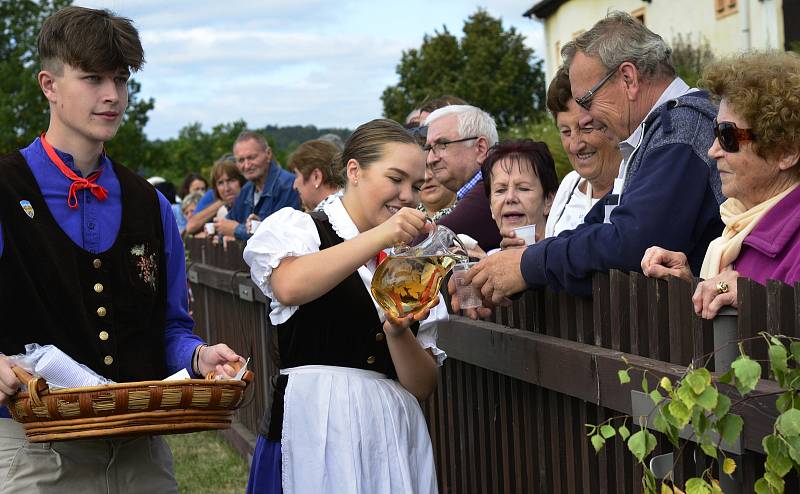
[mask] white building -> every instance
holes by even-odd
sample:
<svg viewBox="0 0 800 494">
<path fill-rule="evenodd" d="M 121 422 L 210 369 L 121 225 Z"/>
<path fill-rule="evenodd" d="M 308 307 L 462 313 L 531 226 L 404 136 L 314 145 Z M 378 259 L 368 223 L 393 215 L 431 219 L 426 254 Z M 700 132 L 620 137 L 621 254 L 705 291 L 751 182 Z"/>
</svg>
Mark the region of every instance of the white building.
<svg viewBox="0 0 800 494">
<path fill-rule="evenodd" d="M 545 51 L 545 69 L 549 80 L 561 63 L 560 50 L 563 45 L 588 29 L 611 10 L 625 11 L 640 19 L 649 29 L 660 35 L 669 43 L 679 35 L 690 38 L 695 45 L 703 39 L 707 40 L 715 55 L 724 55 L 751 49 L 788 48 L 792 42 L 800 40 L 800 0 L 540 0 L 523 15 L 543 21 L 544 27 Z"/>
</svg>

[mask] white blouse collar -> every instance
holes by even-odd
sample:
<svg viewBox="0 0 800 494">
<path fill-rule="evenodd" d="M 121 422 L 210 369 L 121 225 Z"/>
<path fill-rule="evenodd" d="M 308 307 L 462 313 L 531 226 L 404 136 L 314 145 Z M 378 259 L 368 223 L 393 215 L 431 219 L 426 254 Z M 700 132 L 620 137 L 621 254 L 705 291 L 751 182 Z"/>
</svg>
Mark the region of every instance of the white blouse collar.
<svg viewBox="0 0 800 494">
<path fill-rule="evenodd" d="M 337 235 L 344 240 L 350 240 L 360 233 L 344 206 L 340 197 L 335 197 L 332 201 L 324 206 L 323 210 L 328 217 L 330 223 Z"/>
</svg>

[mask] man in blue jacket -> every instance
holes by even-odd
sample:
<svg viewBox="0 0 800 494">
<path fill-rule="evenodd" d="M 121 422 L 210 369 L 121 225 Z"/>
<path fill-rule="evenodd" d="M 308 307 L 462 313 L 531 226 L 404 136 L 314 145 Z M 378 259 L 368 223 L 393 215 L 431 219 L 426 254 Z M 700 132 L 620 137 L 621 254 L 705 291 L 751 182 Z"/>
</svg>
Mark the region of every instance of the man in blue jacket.
<svg viewBox="0 0 800 494">
<path fill-rule="evenodd" d="M 253 234 L 251 221 L 260 221 L 276 211 L 285 207 L 301 208 L 299 196 L 293 185 L 295 176 L 282 168 L 273 159 L 272 151 L 262 134 L 250 131 L 243 131 L 237 138 L 233 146 L 233 154 L 244 176 L 249 181 L 241 190 L 226 219 L 215 221 L 217 232 L 221 235 L 246 240 Z"/>
<path fill-rule="evenodd" d="M 718 205 L 724 200 L 715 161 L 708 157 L 707 152 L 714 140 L 713 125 L 716 109 L 705 93 L 692 89 L 676 75 L 670 61 L 671 50 L 662 39 L 628 14 L 615 11 L 563 48 L 562 55 L 568 67 L 573 97 L 586 112 L 579 125 L 586 126 L 595 121 L 615 135 L 626 137 L 619 145 L 623 158 L 613 191 L 597 203 L 578 227 L 523 249 L 509 249 L 488 257 L 471 270 L 467 279 L 480 288 L 487 305 L 503 303 L 509 296 L 527 289 L 547 286 L 583 296 L 591 294 L 591 280 L 593 272 L 610 270 L 639 271 L 642 254 L 651 245 L 670 245 L 669 249 L 686 253 L 694 273 L 698 273 L 708 245 L 723 230 Z"/>
</svg>

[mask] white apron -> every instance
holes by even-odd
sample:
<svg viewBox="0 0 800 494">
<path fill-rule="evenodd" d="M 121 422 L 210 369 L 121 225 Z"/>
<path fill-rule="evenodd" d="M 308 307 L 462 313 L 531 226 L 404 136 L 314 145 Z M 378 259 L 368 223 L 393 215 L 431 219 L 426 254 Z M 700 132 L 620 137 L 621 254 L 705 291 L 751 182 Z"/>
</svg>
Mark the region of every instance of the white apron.
<svg viewBox="0 0 800 494">
<path fill-rule="evenodd" d="M 280 370 L 289 377 L 285 395 L 282 434 L 282 485 L 284 494 L 425 494 L 438 492 L 431 442 L 421 409 L 415 397 L 396 381 L 374 371 L 334 366 L 311 365 Z"/>
</svg>

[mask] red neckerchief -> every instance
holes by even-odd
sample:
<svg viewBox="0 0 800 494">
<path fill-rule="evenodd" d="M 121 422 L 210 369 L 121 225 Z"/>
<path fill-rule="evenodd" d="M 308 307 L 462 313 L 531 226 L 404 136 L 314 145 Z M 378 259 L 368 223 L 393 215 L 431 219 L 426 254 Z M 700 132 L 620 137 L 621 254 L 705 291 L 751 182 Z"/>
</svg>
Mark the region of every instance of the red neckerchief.
<svg viewBox="0 0 800 494">
<path fill-rule="evenodd" d="M 102 169 L 96 171 L 92 173 L 86 178 L 80 177 L 69 168 L 58 155 L 54 149 L 47 141 L 45 137 L 45 133 L 41 133 L 40 140 L 49 158 L 53 162 L 63 175 L 72 181 L 69 191 L 67 204 L 71 208 L 78 208 L 78 202 L 76 194 L 77 190 L 87 189 L 99 200 L 105 200 L 108 196 L 107 190 L 94 182 L 101 176 Z"/>
</svg>

